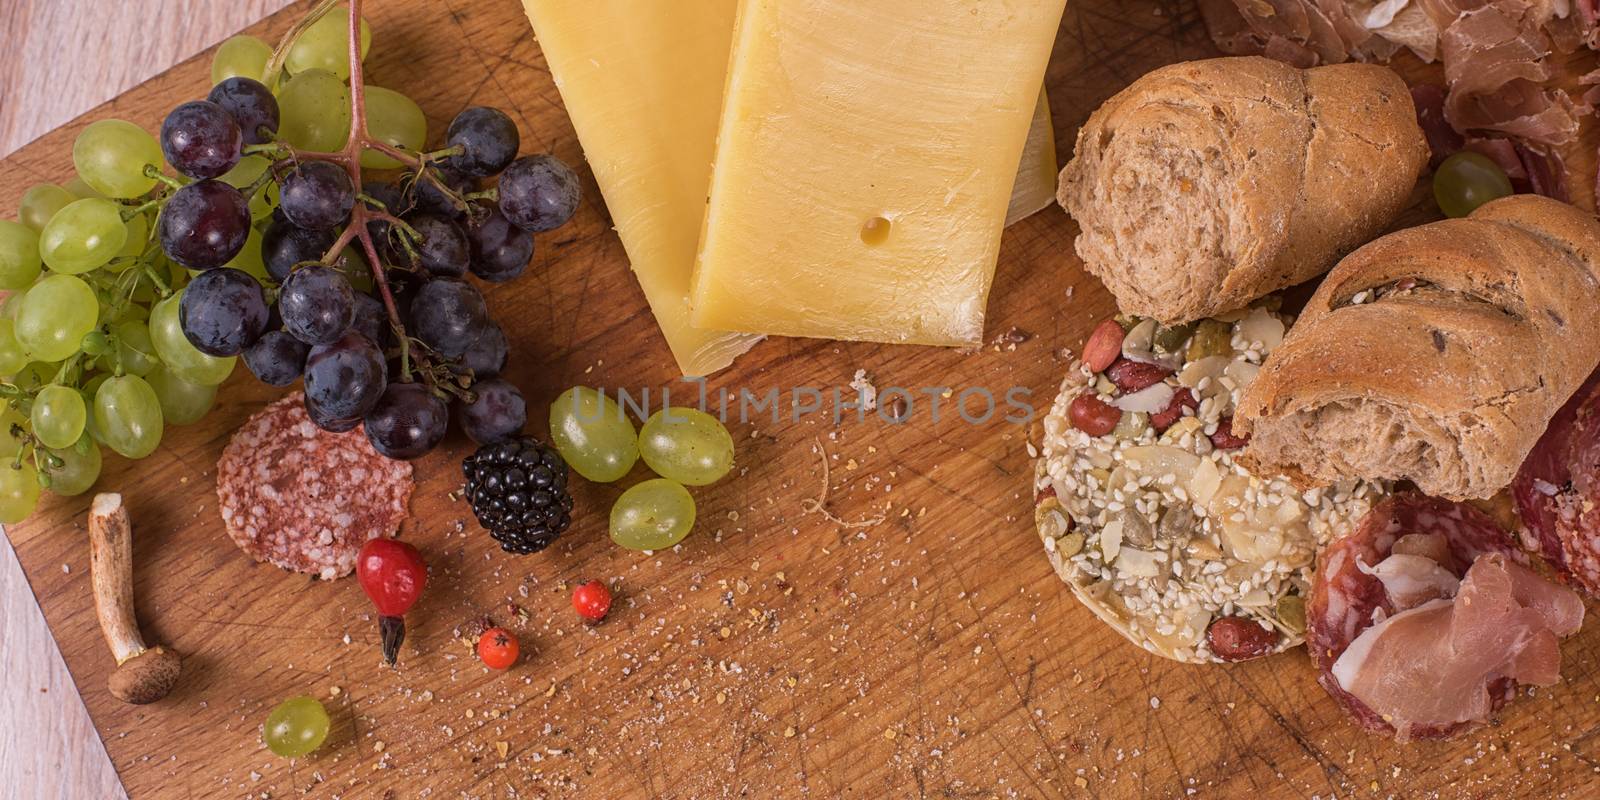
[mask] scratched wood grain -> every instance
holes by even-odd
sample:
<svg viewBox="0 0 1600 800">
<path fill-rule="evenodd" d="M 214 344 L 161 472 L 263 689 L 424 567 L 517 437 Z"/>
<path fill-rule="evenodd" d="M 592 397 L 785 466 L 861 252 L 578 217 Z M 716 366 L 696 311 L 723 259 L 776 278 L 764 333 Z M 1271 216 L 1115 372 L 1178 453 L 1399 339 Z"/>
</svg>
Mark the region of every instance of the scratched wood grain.
<svg viewBox="0 0 1600 800">
<path fill-rule="evenodd" d="M 242 796 L 397 797 L 617 796 L 622 797 L 1592 797 L 1596 788 L 1600 637 L 1593 626 L 1564 647 L 1566 683 L 1508 707 L 1500 724 L 1453 742 L 1400 746 L 1356 732 L 1317 687 L 1303 652 L 1226 668 L 1173 665 L 1130 646 L 1093 619 L 1054 578 L 1031 529 L 1027 428 L 998 421 L 965 425 L 946 408 L 937 423 L 920 393 L 909 424 L 820 416 L 734 425 L 741 465 L 735 479 L 696 492 L 701 522 L 679 551 L 648 556 L 619 550 L 604 538 L 604 515 L 620 487 L 580 485 L 575 528 L 549 553 L 506 558 L 449 496 L 468 446 L 458 435 L 417 466 L 419 489 L 404 536 L 427 554 L 434 574 L 396 671 L 380 668 L 373 619 L 355 582 L 319 583 L 251 563 L 221 533 L 212 487 L 215 460 L 232 429 L 277 393 L 236 375 L 205 423 L 172 431 L 159 454 L 136 464 L 111 459 L 101 483 L 128 493 L 136 525 L 137 596 L 147 632 L 189 656 L 184 677 L 168 701 L 141 709 L 118 704 L 103 689 L 112 661 L 99 642 L 84 573 L 60 574 L 61 561 L 81 557 L 84 499 L 60 501 L 9 533 L 110 753 L 132 797 Z M 989 335 L 1026 340 L 974 352 L 793 340 L 768 341 L 711 382 L 711 389 L 841 388 L 865 368 L 879 387 L 1026 388 L 1043 407 L 1065 367 L 1055 351 L 1075 347 L 1112 304 L 1071 253 L 1074 224 L 1053 208 L 1008 231 L 990 312 Z M 486 293 L 514 341 L 512 377 L 532 399 L 537 430 L 547 402 L 569 384 L 671 388 L 684 397 L 592 184 L 574 224 L 543 238 L 528 277 Z M 371 79 L 410 91 L 438 129 L 466 103 L 513 108 L 533 149 L 581 164 L 581 151 L 515 0 L 377 0 Z M 1070 7 L 1048 75 L 1063 150 L 1090 109 L 1156 64 L 1214 54 L 1190 2 L 1084 0 Z M 274 702 L 304 691 L 326 699 L 336 723 L 328 748 L 306 761 L 282 762 L 260 746 L 258 724 Z M 99 109 L 153 127 L 167 108 L 204 90 L 206 63 L 190 61 Z M 10 206 L 29 182 L 66 176 L 68 146 L 82 119 L 0 163 L 0 207 Z M 519 631 L 527 656 L 508 674 L 486 673 L 455 635 L 484 614 Z M 566 599 L 573 583 L 598 576 L 618 586 L 617 610 L 598 628 L 579 624 Z M 825 482 L 833 515 L 873 526 L 847 528 L 805 511 Z M 274 35 L 290 23 L 281 14 L 256 29 Z"/>
<path fill-rule="evenodd" d="M 89 0 L 11 0 L 0 6 L 0 157 L 239 29 L 287 5 L 287 0 L 218 0 L 197 4 L 175 0 L 130 0 L 113 4 Z M 0 542 L 0 673 L 11 677 L 0 688 L 0 784 L 11 788 L 18 800 L 75 797 L 114 799 L 124 794 L 9 543 Z"/>
</svg>

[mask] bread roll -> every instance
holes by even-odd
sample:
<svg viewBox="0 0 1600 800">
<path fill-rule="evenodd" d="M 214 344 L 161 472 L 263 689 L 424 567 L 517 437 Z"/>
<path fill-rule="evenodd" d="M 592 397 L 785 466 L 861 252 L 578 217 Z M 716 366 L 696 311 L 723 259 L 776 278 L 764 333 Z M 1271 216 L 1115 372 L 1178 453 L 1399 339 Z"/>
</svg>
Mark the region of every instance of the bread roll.
<svg viewBox="0 0 1600 800">
<path fill-rule="evenodd" d="M 1466 219 L 1447 220 L 1390 234 L 1352 253 L 1335 268 L 1307 305 L 1303 315 L 1240 399 L 1233 429 L 1252 437 L 1242 458 L 1258 474 L 1285 472 L 1308 486 L 1348 478 L 1410 480 L 1427 493 L 1456 500 L 1489 497 L 1507 485 L 1555 413 L 1600 362 L 1600 222 L 1564 203 L 1533 195 L 1519 195 L 1487 203 Z"/>
<path fill-rule="evenodd" d="M 1261 296 L 1324 273 L 1343 254 L 1376 236 L 1402 211 L 1430 154 L 1405 83 L 1385 66 L 1342 64 L 1303 70 L 1260 57 L 1209 59 L 1164 67 L 1142 77 L 1097 110 L 1079 132 L 1074 157 L 1061 173 L 1058 200 L 1082 228 L 1074 246 L 1090 272 L 1106 283 L 1122 311 L 1170 323 L 1185 322 L 1236 309 Z"/>
</svg>

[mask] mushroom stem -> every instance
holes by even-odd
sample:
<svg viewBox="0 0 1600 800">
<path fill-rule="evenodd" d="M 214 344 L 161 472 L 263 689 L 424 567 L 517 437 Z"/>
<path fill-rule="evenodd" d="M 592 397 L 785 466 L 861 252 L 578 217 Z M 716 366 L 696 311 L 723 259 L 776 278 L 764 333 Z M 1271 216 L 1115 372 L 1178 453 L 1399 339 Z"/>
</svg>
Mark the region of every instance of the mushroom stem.
<svg viewBox="0 0 1600 800">
<path fill-rule="evenodd" d="M 143 704 L 159 700 L 170 691 L 180 672 L 180 660 L 176 654 L 160 646 L 147 647 L 138 628 L 133 601 L 131 541 L 131 524 L 120 494 L 103 492 L 94 498 L 89 517 L 92 585 L 98 619 L 105 639 L 118 665 L 108 682 L 111 693 L 126 702 Z"/>
</svg>

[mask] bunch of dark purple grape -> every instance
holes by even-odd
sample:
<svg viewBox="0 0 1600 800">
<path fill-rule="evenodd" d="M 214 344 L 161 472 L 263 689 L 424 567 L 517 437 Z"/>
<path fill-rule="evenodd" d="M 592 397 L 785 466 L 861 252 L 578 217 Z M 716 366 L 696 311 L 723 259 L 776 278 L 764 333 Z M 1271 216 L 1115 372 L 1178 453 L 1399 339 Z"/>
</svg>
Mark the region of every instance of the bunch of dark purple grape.
<svg viewBox="0 0 1600 800">
<path fill-rule="evenodd" d="M 496 108 L 470 107 L 456 116 L 439 151 L 413 154 L 413 165 L 397 178 L 373 179 L 351 166 L 348 153 L 311 153 L 276 140 L 280 112 L 274 94 L 260 82 L 238 76 L 219 83 L 206 101 L 184 103 L 167 116 L 159 139 L 168 163 L 195 181 L 176 189 L 158 222 L 160 244 L 169 258 L 197 273 L 182 291 L 180 317 L 183 333 L 197 350 L 216 357 L 240 356 L 259 380 L 284 387 L 303 377 L 308 414 L 323 430 L 348 431 L 362 423 L 375 449 L 391 458 L 415 458 L 433 449 L 445 435 L 452 400 L 462 429 L 479 444 L 500 441 L 520 433 L 526 418 L 525 403 L 518 389 L 499 377 L 508 357 L 505 332 L 490 318 L 483 296 L 466 275 L 494 284 L 511 280 L 526 270 L 534 252 L 533 234 L 552 230 L 569 221 L 579 203 L 579 180 L 564 163 L 548 155 L 517 156 L 521 140 L 513 120 Z M 246 153 L 271 159 L 261 176 L 243 189 L 217 179 L 235 168 Z M 231 266 L 255 229 L 259 239 L 264 278 Z M 252 199 L 272 202 L 270 213 L 251 214 Z M 373 249 L 363 248 L 357 225 L 365 225 Z"/>
</svg>

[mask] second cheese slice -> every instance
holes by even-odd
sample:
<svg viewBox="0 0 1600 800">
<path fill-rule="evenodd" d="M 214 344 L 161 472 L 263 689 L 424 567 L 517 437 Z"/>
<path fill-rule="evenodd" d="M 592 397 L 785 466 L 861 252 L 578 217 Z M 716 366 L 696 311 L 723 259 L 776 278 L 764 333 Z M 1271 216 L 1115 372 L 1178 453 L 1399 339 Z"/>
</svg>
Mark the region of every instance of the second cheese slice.
<svg viewBox="0 0 1600 800">
<path fill-rule="evenodd" d="M 744 332 L 887 342 L 959 345 L 981 342 L 985 309 L 1017 168 L 1065 0 L 742 0 L 721 119 L 708 209 L 692 286 L 693 325 Z"/>
</svg>

